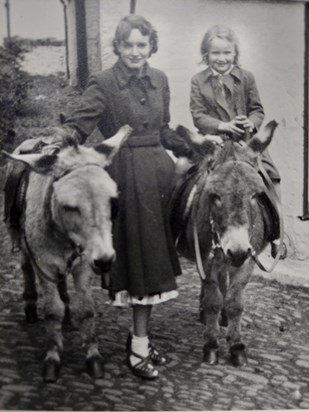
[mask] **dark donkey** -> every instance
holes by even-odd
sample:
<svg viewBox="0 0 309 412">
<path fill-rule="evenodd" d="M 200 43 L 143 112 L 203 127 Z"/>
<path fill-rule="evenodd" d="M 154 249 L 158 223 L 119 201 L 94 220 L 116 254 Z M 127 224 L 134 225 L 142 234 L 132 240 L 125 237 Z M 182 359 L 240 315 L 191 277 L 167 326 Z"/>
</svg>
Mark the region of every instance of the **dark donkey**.
<svg viewBox="0 0 309 412">
<path fill-rule="evenodd" d="M 264 181 L 259 171 L 258 162 L 259 156 L 271 142 L 277 123 L 273 120 L 264 129 L 264 136 L 254 136 L 247 143 L 228 141 L 220 145 L 208 140 L 198 147 L 193 144 L 193 149 L 196 162 L 195 170 L 190 178 L 190 171 L 181 187 L 179 201 L 175 203 L 173 219 L 177 226 L 178 240 L 178 248 L 182 255 L 191 260 L 197 261 L 202 281 L 201 302 L 200 300 L 201 319 L 205 326 L 204 360 L 212 365 L 218 362 L 220 324 L 227 326 L 227 336 L 232 363 L 237 367 L 247 362 L 245 347 L 241 337 L 241 318 L 243 310 L 243 294 L 254 268 L 255 262 L 254 258 L 264 249 L 271 238 L 273 229 L 269 217 L 272 208 Z M 180 127 L 177 131 L 185 137 L 189 132 Z"/>
</svg>

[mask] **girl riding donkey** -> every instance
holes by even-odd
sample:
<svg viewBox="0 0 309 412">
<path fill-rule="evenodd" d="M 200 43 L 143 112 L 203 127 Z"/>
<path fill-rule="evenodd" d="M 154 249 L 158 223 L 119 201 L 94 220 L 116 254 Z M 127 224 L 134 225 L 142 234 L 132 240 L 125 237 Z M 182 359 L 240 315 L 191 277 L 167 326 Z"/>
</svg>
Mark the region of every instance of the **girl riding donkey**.
<svg viewBox="0 0 309 412">
<path fill-rule="evenodd" d="M 216 25 L 206 32 L 201 43 L 201 52 L 203 60 L 207 65 L 206 69 L 198 73 L 192 78 L 190 108 L 194 123 L 202 135 L 211 135 L 210 138 L 220 143 L 224 140 L 231 139 L 238 141 L 247 139 L 258 131 L 264 119 L 264 112 L 253 74 L 239 67 L 239 46 L 237 38 L 232 30 L 224 26 Z M 262 164 L 271 180 L 273 188 L 270 196 L 276 198 L 280 201 L 280 175 L 266 148 L 261 157 Z M 275 258 L 279 250 L 279 233 L 273 233 L 271 248 L 272 257 Z M 286 245 L 284 244 L 279 258 L 284 259 L 287 255 Z"/>
</svg>

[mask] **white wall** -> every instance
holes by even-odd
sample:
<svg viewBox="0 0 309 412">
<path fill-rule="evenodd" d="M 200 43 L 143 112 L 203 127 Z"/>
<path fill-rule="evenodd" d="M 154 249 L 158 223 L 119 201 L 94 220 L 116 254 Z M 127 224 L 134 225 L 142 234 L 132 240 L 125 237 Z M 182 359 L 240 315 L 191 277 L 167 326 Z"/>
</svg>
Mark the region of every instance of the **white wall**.
<svg viewBox="0 0 309 412">
<path fill-rule="evenodd" d="M 190 80 L 192 75 L 204 68 L 200 63 L 201 58 L 199 53 L 200 43 L 205 32 L 210 26 L 220 23 L 228 25 L 236 31 L 240 41 L 240 60 L 242 67 L 252 71 L 255 75 L 266 114 L 266 120 L 275 119 L 280 123 L 270 150 L 282 176 L 282 193 L 286 230 L 292 237 L 292 243 L 296 243 L 298 256 L 309 256 L 309 222 L 300 222 L 297 216 L 302 214 L 303 144 L 303 124 L 304 6 L 301 2 L 198 0 L 137 0 L 136 13 L 144 16 L 150 20 L 159 32 L 159 52 L 151 57 L 150 64 L 165 71 L 169 78 L 171 93 L 171 103 L 172 127 L 180 123 L 193 128 L 189 107 Z M 115 59 L 111 51 L 111 42 L 118 20 L 129 12 L 129 1 L 101 0 L 101 10 L 103 67 L 109 67 Z"/>
</svg>

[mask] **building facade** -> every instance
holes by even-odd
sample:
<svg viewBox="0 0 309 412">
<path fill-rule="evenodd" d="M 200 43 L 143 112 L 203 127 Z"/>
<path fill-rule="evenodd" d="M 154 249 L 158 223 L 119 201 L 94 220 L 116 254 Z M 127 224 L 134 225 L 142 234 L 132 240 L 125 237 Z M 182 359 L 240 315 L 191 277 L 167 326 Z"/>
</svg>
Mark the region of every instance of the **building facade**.
<svg viewBox="0 0 309 412">
<path fill-rule="evenodd" d="M 308 38 L 309 14 L 307 1 L 239 0 L 135 0 L 135 12 L 148 18 L 158 30 L 159 38 L 159 52 L 151 57 L 150 64 L 165 71 L 169 79 L 171 92 L 171 127 L 182 124 L 194 130 L 189 109 L 190 80 L 195 73 L 203 69 L 199 52 L 201 39 L 206 30 L 214 24 L 225 24 L 234 29 L 240 39 L 240 64 L 254 73 L 266 114 L 265 122 L 274 118 L 279 124 L 270 152 L 282 176 L 282 198 L 285 221 L 286 235 L 290 256 L 297 258 L 309 257 L 309 227 L 308 214 Z M 72 84 L 85 85 L 88 74 L 111 66 L 115 60 L 112 49 L 112 41 L 116 25 L 121 18 L 132 11 L 132 0 L 66 0 L 68 5 L 69 49 L 70 72 Z"/>
</svg>

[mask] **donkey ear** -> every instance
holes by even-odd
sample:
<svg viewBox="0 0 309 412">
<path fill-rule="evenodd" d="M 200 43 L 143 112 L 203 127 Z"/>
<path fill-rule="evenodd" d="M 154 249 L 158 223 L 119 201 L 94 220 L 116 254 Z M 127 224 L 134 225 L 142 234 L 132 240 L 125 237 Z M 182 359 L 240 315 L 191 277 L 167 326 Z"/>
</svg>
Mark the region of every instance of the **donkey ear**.
<svg viewBox="0 0 309 412">
<path fill-rule="evenodd" d="M 42 153 L 36 154 L 11 154 L 5 151 L 2 151 L 2 154 L 11 160 L 23 163 L 30 167 L 30 168 L 38 173 L 43 174 L 47 174 L 52 170 L 55 163 L 58 157 L 57 153 L 47 154 Z"/>
<path fill-rule="evenodd" d="M 274 120 L 272 120 L 264 126 L 263 130 L 253 137 L 248 143 L 248 148 L 250 148 L 253 152 L 257 154 L 261 153 L 268 147 L 271 142 L 274 135 L 274 132 L 278 125 L 278 123 Z"/>
<path fill-rule="evenodd" d="M 99 153 L 104 154 L 107 158 L 108 161 L 111 161 L 113 156 L 115 155 L 131 133 L 133 129 L 128 125 L 125 125 L 120 128 L 116 134 L 102 143 L 100 144 L 95 146 L 94 149 Z"/>
</svg>

